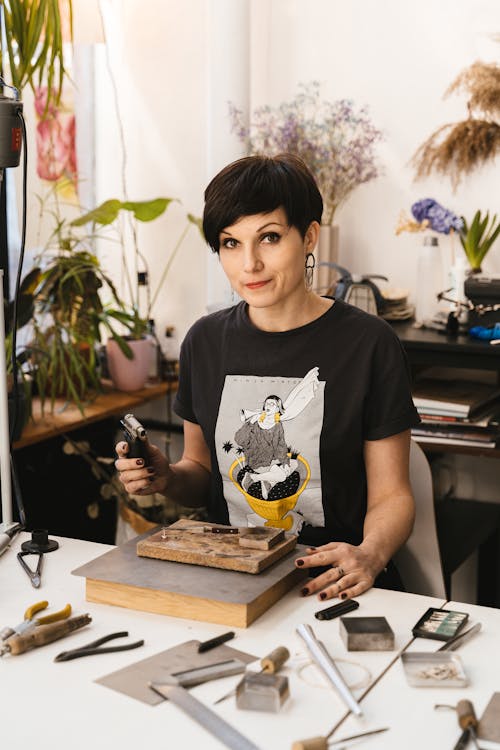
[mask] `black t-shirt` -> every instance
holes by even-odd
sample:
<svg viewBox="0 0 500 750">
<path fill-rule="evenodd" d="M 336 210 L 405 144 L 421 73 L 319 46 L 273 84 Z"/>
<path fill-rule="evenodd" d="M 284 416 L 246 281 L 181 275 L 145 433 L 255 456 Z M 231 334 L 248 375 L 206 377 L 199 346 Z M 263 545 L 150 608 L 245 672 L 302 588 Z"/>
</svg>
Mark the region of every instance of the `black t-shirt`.
<svg viewBox="0 0 500 750">
<path fill-rule="evenodd" d="M 300 541 L 314 545 L 336 540 L 357 544 L 362 542 L 367 490 L 363 451 L 364 440 L 379 440 L 403 431 L 420 422 L 411 398 L 407 364 L 399 339 L 387 323 L 339 300 L 318 319 L 299 328 L 283 332 L 264 332 L 250 322 L 245 303 L 201 318 L 189 331 L 181 347 L 179 387 L 173 408 L 180 417 L 200 426 L 211 454 L 212 470 L 208 510 L 212 521 L 240 526 L 269 524 L 300 532 Z"/>
</svg>

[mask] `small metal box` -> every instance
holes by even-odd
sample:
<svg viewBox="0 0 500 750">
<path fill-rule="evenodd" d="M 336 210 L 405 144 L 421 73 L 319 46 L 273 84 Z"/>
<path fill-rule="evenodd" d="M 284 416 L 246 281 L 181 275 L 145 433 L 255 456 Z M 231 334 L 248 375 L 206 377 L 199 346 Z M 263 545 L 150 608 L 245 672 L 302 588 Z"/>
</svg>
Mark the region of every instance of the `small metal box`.
<svg viewBox="0 0 500 750">
<path fill-rule="evenodd" d="M 241 709 L 274 712 L 278 712 L 283 704 L 289 696 L 289 689 L 288 678 L 282 675 L 263 673 L 248 673 L 243 678 L 238 685 L 236 691 L 236 706 Z"/>
<path fill-rule="evenodd" d="M 339 626 L 340 634 L 348 651 L 381 651 L 394 649 L 394 634 L 385 617 L 341 617 Z"/>
</svg>

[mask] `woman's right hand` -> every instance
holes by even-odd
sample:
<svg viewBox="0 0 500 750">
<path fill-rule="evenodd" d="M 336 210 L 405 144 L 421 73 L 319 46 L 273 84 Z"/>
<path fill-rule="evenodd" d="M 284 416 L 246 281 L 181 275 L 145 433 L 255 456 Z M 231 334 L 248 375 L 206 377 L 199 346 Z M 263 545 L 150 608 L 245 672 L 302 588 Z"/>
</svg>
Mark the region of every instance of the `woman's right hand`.
<svg viewBox="0 0 500 750">
<path fill-rule="evenodd" d="M 115 467 L 119 473 L 119 479 L 128 493 L 133 494 L 149 495 L 158 492 L 164 494 L 173 473 L 166 457 L 155 445 L 147 442 L 146 446 L 148 455 L 147 466 L 142 458 L 127 458 L 128 450 L 128 443 L 122 440 L 115 447 L 118 458 L 115 462 Z"/>
</svg>

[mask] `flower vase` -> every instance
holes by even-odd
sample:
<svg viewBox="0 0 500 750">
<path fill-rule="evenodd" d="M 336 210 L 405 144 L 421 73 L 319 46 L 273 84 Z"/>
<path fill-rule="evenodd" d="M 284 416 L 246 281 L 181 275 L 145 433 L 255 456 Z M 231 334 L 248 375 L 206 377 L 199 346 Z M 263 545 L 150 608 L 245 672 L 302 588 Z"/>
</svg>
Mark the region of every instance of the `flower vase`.
<svg viewBox="0 0 500 750">
<path fill-rule="evenodd" d="M 424 238 L 424 243 L 421 247 L 417 263 L 416 311 L 415 316 L 417 321 L 422 323 L 432 319 L 439 309 L 439 302 L 437 298 L 438 293 L 444 291 L 441 253 L 437 237 L 432 236 Z"/>
<path fill-rule="evenodd" d="M 133 359 L 128 359 L 123 353 L 115 340 L 109 338 L 106 344 L 106 350 L 108 369 L 115 388 L 121 391 L 134 391 L 143 388 L 148 378 L 153 356 L 153 344 L 150 338 L 145 338 L 138 340 L 126 340 L 133 353 Z"/>
<path fill-rule="evenodd" d="M 337 278 L 337 274 L 335 270 L 324 266 L 319 266 L 321 262 L 338 263 L 339 245 L 339 225 L 321 225 L 319 234 L 318 243 L 314 252 L 316 259 L 316 265 L 314 281 L 314 290 L 318 293 L 324 295 L 333 293 Z"/>
</svg>

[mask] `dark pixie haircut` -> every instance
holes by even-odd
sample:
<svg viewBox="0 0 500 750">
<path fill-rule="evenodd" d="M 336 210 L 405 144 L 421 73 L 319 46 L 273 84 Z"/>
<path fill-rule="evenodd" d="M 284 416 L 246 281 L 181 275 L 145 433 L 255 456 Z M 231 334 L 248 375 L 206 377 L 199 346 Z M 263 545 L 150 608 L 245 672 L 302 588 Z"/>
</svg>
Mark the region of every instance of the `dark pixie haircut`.
<svg viewBox="0 0 500 750">
<path fill-rule="evenodd" d="M 289 226 L 296 226 L 303 239 L 312 220 L 321 223 L 323 208 L 323 201 L 314 177 L 304 162 L 295 155 L 286 153 L 271 157 L 258 155 L 242 158 L 226 166 L 212 179 L 205 191 L 205 205 L 203 217 L 203 229 L 206 240 L 214 252 L 219 253 L 221 231 L 232 225 L 242 217 L 263 213 L 269 213 L 281 207 L 285 212 Z"/>
</svg>

